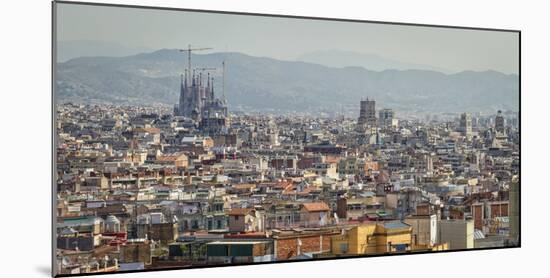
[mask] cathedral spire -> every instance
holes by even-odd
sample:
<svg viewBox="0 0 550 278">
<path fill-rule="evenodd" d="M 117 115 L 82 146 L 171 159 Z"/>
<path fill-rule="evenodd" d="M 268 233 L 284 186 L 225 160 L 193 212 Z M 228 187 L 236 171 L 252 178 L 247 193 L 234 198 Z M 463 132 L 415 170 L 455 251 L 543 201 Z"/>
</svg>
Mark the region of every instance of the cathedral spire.
<svg viewBox="0 0 550 278">
<path fill-rule="evenodd" d="M 214 96 L 215 98 L 214 91 L 214 77 L 212 77 L 210 82 L 211 86 L 209 87 L 210 89 L 210 95 L 211 101 L 214 101 Z"/>
<path fill-rule="evenodd" d="M 188 81 L 187 82 L 188 78 L 188 73 L 187 69 L 185 69 L 184 73 L 185 71 L 184 83 L 184 87 L 187 87 Z"/>
<path fill-rule="evenodd" d="M 183 73 L 181 76 L 180 91 L 179 102 L 177 106 L 176 114 L 179 116 L 183 116 L 183 115 L 185 108 L 185 99 L 186 81 L 187 83 L 186 77 L 187 79 L 186 73 L 185 75 L 185 79 Z"/>
<path fill-rule="evenodd" d="M 181 74 L 180 77 L 181 77 L 180 86 L 180 98 L 181 98 L 184 92 L 186 85 L 185 87 L 184 81 L 185 83 L 184 78 L 184 74 Z"/>
</svg>

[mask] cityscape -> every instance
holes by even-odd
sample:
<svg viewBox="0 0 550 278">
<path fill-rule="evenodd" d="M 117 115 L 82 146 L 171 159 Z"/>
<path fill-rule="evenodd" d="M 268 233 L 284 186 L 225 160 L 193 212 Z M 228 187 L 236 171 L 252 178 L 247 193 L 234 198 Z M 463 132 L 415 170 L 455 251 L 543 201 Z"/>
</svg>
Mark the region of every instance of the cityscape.
<svg viewBox="0 0 550 278">
<path fill-rule="evenodd" d="M 59 274 L 95 273 L 209 266 L 263 262 L 277 262 L 375 255 L 416 253 L 519 246 L 519 144 L 520 140 L 518 111 L 496 111 L 492 114 L 459 113 L 451 117 L 401 118 L 399 110 L 381 106 L 366 94 L 356 104 L 358 112 L 353 118 L 343 113 L 328 117 L 232 112 L 225 95 L 225 61 L 220 61 L 222 72 L 222 88 L 215 88 L 213 77 L 198 66 L 192 67 L 190 46 L 188 66 L 180 76 L 179 101 L 172 106 L 61 103 L 56 104 L 56 261 Z"/>
<path fill-rule="evenodd" d="M 288 262 L 508 248 L 520 247 L 520 148 L 519 33 L 499 30 L 469 29 L 191 11 L 62 3 L 55 3 L 53 85 L 53 276 L 63 276 Z"/>
</svg>

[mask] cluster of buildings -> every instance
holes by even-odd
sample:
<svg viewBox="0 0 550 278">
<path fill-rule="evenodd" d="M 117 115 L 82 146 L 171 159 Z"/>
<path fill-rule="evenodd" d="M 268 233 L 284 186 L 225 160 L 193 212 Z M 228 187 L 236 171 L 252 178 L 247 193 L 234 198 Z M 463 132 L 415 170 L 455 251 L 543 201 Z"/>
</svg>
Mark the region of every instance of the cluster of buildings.
<svg viewBox="0 0 550 278">
<path fill-rule="evenodd" d="M 463 114 L 450 121 L 426 121 L 398 119 L 392 109 L 376 110 L 375 100 L 361 100 L 358 119 L 343 119 L 238 114 L 228 114 L 226 101 L 215 97 L 212 78 L 189 72 L 182 77 L 180 101 L 175 108 L 98 105 L 61 104 L 57 106 L 56 170 L 57 184 L 56 221 L 57 267 L 60 274 L 67 274 L 294 260 L 337 257 L 517 246 L 519 238 L 519 136 L 517 114 L 499 111 L 496 116 Z"/>
</svg>

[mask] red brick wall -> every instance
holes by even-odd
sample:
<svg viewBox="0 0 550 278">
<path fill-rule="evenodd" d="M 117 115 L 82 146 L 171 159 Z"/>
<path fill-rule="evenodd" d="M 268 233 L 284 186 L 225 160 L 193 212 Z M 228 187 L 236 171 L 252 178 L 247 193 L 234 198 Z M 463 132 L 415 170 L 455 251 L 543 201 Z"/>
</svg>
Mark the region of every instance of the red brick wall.
<svg viewBox="0 0 550 278">
<path fill-rule="evenodd" d="M 508 204 L 506 203 L 502 203 L 504 204 L 491 204 L 491 218 L 504 216 L 504 217 L 508 216 Z"/>
<path fill-rule="evenodd" d="M 276 243 L 276 247 L 275 254 L 277 259 L 280 260 L 288 259 L 298 255 L 297 237 L 293 237 L 291 238 L 277 239 Z M 300 237 L 302 243 L 301 248 L 301 253 L 314 252 L 319 252 L 321 247 L 320 244 L 320 235 L 310 236 Z M 322 238 L 323 243 L 322 250 L 325 251 L 331 251 L 331 235 L 323 235 Z"/>
<path fill-rule="evenodd" d="M 313 163 L 317 162 L 321 162 L 315 157 L 304 157 L 299 160 L 297 164 L 299 169 L 304 169 L 311 168 L 313 164 Z"/>
<path fill-rule="evenodd" d="M 477 229 L 481 230 L 483 226 L 483 219 L 482 215 L 483 211 L 483 205 L 481 204 L 477 204 L 479 205 L 472 205 L 472 210 L 474 221 L 474 225 L 475 229 Z"/>
</svg>

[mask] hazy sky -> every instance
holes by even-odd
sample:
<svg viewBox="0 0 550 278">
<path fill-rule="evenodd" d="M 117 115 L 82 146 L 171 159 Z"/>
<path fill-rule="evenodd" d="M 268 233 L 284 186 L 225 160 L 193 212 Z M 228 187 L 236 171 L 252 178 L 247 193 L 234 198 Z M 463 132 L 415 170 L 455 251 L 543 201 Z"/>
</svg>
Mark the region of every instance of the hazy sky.
<svg viewBox="0 0 550 278">
<path fill-rule="evenodd" d="M 230 51 L 287 60 L 293 60 L 303 54 L 314 51 L 334 49 L 373 54 L 404 62 L 429 65 L 454 71 L 471 70 L 481 71 L 490 69 L 508 73 L 518 73 L 518 33 L 487 31 L 364 23 L 360 23 L 235 15 L 114 7 L 107 7 L 66 4 L 58 4 L 58 22 L 57 37 L 58 41 L 83 40 L 94 40 L 111 42 L 134 48 L 160 49 L 165 48 L 184 48 L 189 44 L 199 47 L 212 47 L 214 52 Z"/>
</svg>

